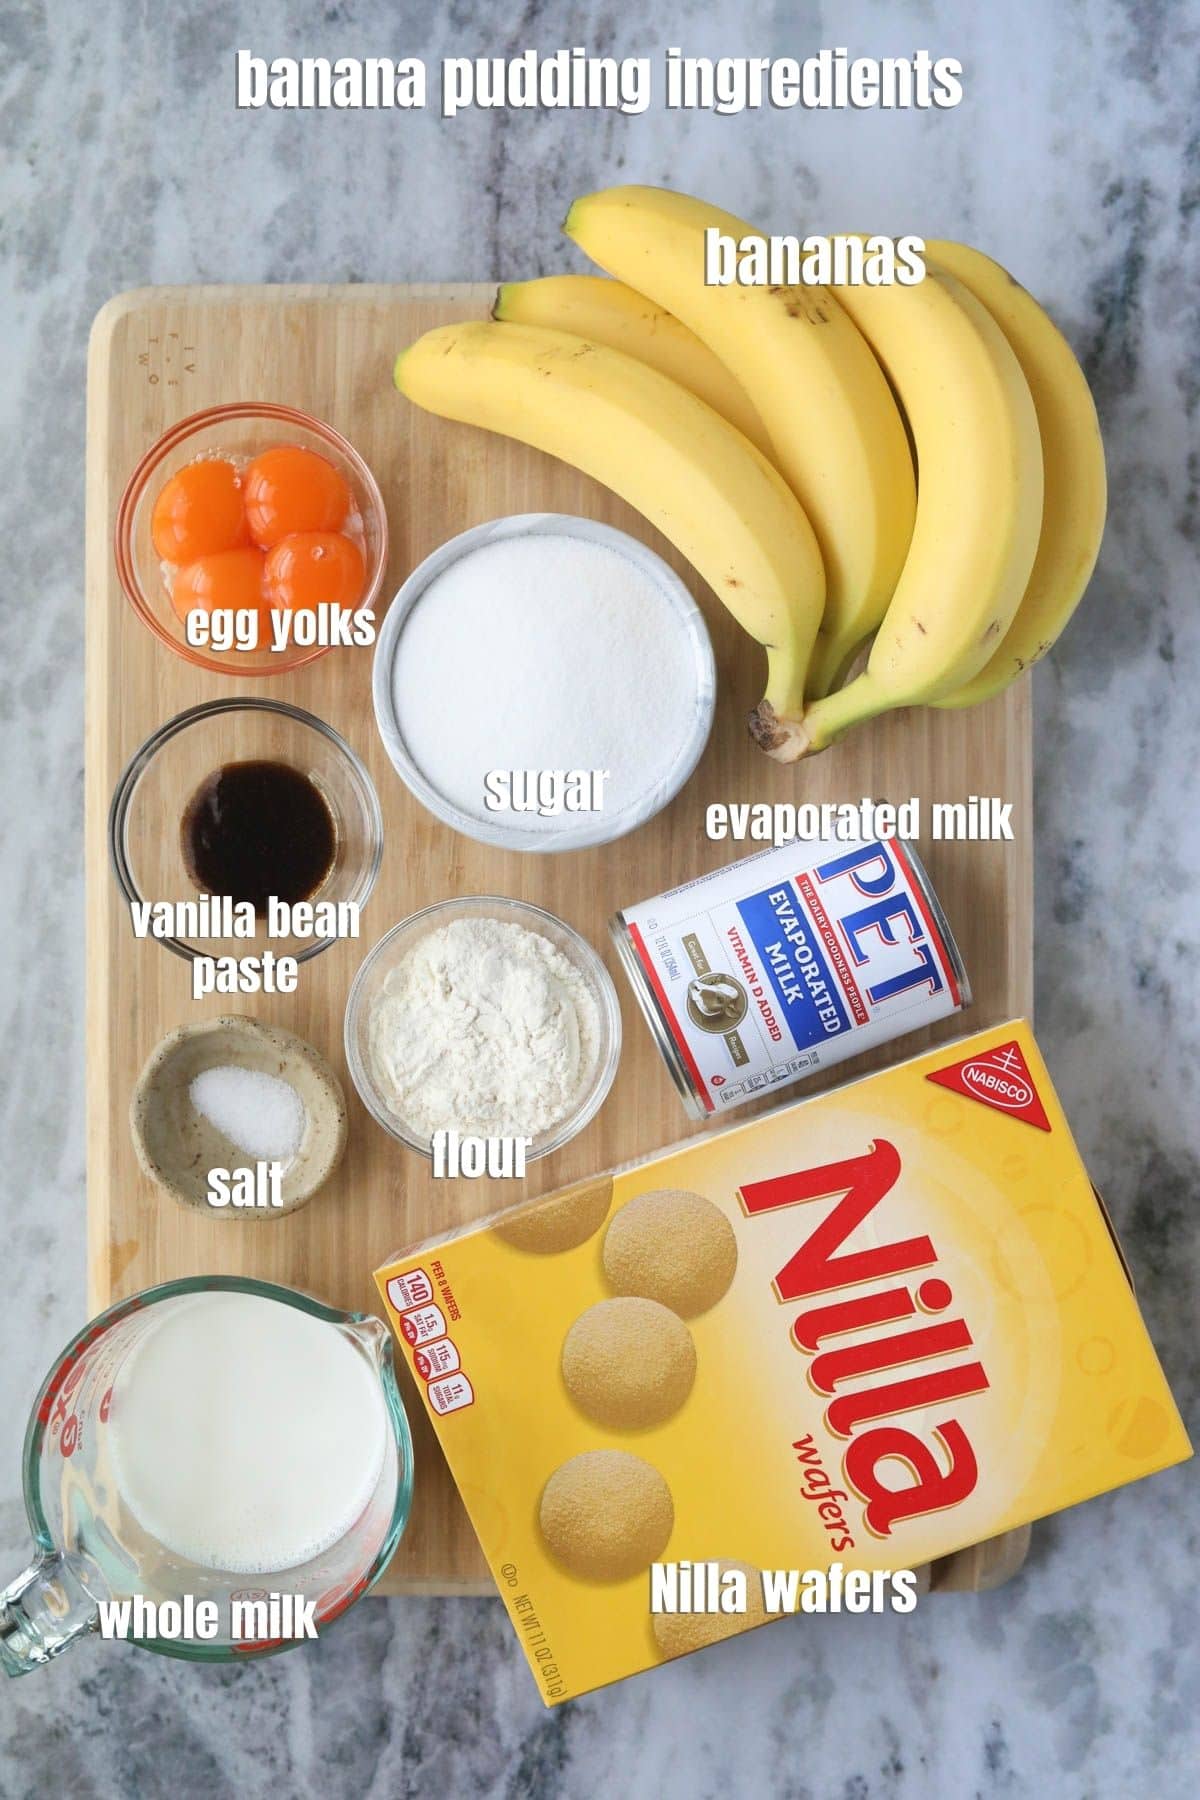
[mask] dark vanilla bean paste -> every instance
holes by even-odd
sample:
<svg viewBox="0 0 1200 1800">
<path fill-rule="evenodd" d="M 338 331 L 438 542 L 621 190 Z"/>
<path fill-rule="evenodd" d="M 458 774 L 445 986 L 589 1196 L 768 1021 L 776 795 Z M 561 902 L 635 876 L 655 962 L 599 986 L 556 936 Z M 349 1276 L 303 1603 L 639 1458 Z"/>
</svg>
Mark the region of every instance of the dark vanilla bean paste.
<svg viewBox="0 0 1200 1800">
<path fill-rule="evenodd" d="M 265 915 L 270 896 L 291 904 L 314 896 L 330 874 L 336 847 L 336 825 L 325 798 L 308 775 L 284 763 L 267 759 L 226 763 L 203 780 L 188 804 L 181 823 L 181 850 L 190 877 L 201 892 L 252 904 L 257 915 Z"/>
</svg>

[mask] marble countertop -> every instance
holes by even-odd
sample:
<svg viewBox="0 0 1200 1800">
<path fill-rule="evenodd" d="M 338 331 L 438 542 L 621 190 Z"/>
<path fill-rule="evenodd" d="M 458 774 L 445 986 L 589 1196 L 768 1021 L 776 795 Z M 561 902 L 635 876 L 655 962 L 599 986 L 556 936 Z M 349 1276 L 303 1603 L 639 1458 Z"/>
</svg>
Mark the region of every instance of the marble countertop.
<svg viewBox="0 0 1200 1800">
<path fill-rule="evenodd" d="M 1194 1426 L 1200 1374 L 1196 1324 L 1200 824 L 1195 809 L 1200 621 L 1196 600 L 1200 265 L 1192 79 L 1200 33 L 1197 1 L 1083 0 L 968 9 L 939 0 L 798 7 L 683 3 L 662 36 L 600 3 L 483 10 L 262 0 L 251 40 L 239 8 L 188 0 L 149 13 L 139 0 L 14 0 L 5 13 L 0 327 L 6 350 L 0 492 L 7 562 L 0 611 L 0 895 L 7 924 L 0 1099 L 8 1173 L 0 1194 L 6 1280 L 0 1385 L 0 1545 L 14 1575 L 27 1549 L 18 1462 L 26 1409 L 49 1360 L 83 1318 L 84 1131 L 82 533 L 85 348 L 91 317 L 108 295 L 146 282 L 479 279 L 572 267 L 556 225 L 571 194 L 618 178 L 663 181 L 712 195 L 773 230 L 850 226 L 966 238 L 989 249 L 1038 292 L 1075 342 L 1094 384 L 1110 456 L 1111 524 L 1087 608 L 1036 676 L 1038 1033 L 1080 1141 L 1117 1220 L 1158 1350 Z M 1200 1747 L 1196 1479 L 1186 1466 L 1049 1522 L 1020 1578 L 996 1595 L 931 1599 L 913 1618 L 796 1620 L 546 1714 L 497 1601 L 366 1601 L 324 1643 L 253 1668 L 200 1670 L 91 1642 L 54 1669 L 0 1689 L 0 1796 L 213 1794 L 456 1795 L 1102 1796 L 1191 1794 Z M 953 113 L 684 115 L 369 115 L 237 113 L 232 53 L 470 54 L 578 44 L 617 53 L 808 54 L 825 44 L 890 55 L 925 46 L 964 62 L 964 101 Z"/>
</svg>

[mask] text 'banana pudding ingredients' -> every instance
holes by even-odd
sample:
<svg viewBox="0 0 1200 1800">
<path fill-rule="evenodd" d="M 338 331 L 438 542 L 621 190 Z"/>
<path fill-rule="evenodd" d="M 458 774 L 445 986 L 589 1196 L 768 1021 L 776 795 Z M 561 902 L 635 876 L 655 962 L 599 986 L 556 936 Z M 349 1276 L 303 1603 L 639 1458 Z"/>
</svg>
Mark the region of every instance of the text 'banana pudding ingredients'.
<svg viewBox="0 0 1200 1800">
<path fill-rule="evenodd" d="M 802 59 L 792 56 L 696 56 L 671 45 L 663 56 L 661 100 L 668 110 L 700 110 L 725 115 L 765 109 L 845 110 L 954 108 L 963 99 L 962 61 L 921 48 L 903 56 L 852 56 L 847 46 L 826 47 Z M 597 55 L 578 45 L 547 51 L 527 49 L 508 58 L 493 56 L 449 56 L 432 70 L 445 119 L 473 110 L 603 110 L 628 115 L 644 114 L 656 96 L 654 70 L 650 57 Z M 425 110 L 429 99 L 431 68 L 420 56 L 264 57 L 242 47 L 235 52 L 236 104 L 239 109 Z"/>
</svg>

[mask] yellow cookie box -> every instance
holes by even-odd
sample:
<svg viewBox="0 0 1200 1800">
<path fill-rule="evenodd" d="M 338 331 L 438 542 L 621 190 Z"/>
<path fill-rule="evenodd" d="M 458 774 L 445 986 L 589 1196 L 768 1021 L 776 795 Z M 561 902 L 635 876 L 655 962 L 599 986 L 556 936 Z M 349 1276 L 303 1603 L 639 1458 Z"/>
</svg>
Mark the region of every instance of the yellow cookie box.
<svg viewBox="0 0 1200 1800">
<path fill-rule="evenodd" d="M 720 1132 L 703 1134 L 634 1166 L 407 1252 L 375 1274 L 391 1319 L 544 1699 L 551 1705 L 665 1660 L 651 1621 L 649 1561 L 736 1561 L 753 1568 L 912 1568 L 1183 1460 L 1191 1451 L 1113 1240 L 1027 1024 L 1012 1022 Z M 685 1322 L 695 1347 L 695 1377 L 684 1401 L 663 1423 L 628 1429 L 596 1423 L 572 1396 L 562 1374 L 563 1341 L 586 1309 L 613 1298 L 612 1270 L 626 1292 L 659 1293 L 700 1233 L 663 1230 L 660 1256 L 604 1255 L 607 1226 L 635 1198 L 669 1191 L 710 1202 L 733 1228 L 737 1261 L 722 1297 Z M 622 1360 L 601 1364 L 598 1379 L 634 1384 L 655 1378 L 633 1335 Z M 614 1546 L 647 1566 L 603 1580 L 578 1570 L 612 1565 Z M 673 1204 L 664 1198 L 641 1208 L 670 1225 Z M 601 1450 L 625 1454 L 577 1463 L 546 1487 L 571 1459 Z"/>
</svg>

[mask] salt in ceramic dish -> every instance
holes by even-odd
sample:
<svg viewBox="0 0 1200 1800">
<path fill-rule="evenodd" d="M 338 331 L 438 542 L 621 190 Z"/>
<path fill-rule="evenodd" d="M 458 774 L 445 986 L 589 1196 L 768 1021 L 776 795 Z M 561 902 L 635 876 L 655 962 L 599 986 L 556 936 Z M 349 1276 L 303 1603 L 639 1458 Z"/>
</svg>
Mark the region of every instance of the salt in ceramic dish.
<svg viewBox="0 0 1200 1800">
<path fill-rule="evenodd" d="M 344 1152 L 348 1130 L 346 1102 L 340 1082 L 328 1063 L 309 1043 L 292 1033 L 245 1016 L 231 1015 L 180 1026 L 163 1039 L 150 1056 L 135 1087 L 130 1112 L 131 1131 L 138 1160 L 145 1174 L 185 1206 L 219 1220 L 234 1219 L 249 1222 L 277 1219 L 307 1203 L 335 1170 Z M 305 1121 L 299 1145 L 280 1175 L 280 1206 L 213 1206 L 208 1199 L 209 1170 L 251 1167 L 254 1159 L 198 1110 L 190 1098 L 190 1085 L 201 1072 L 220 1067 L 240 1068 L 283 1079 L 295 1089 L 304 1107 Z"/>
</svg>

